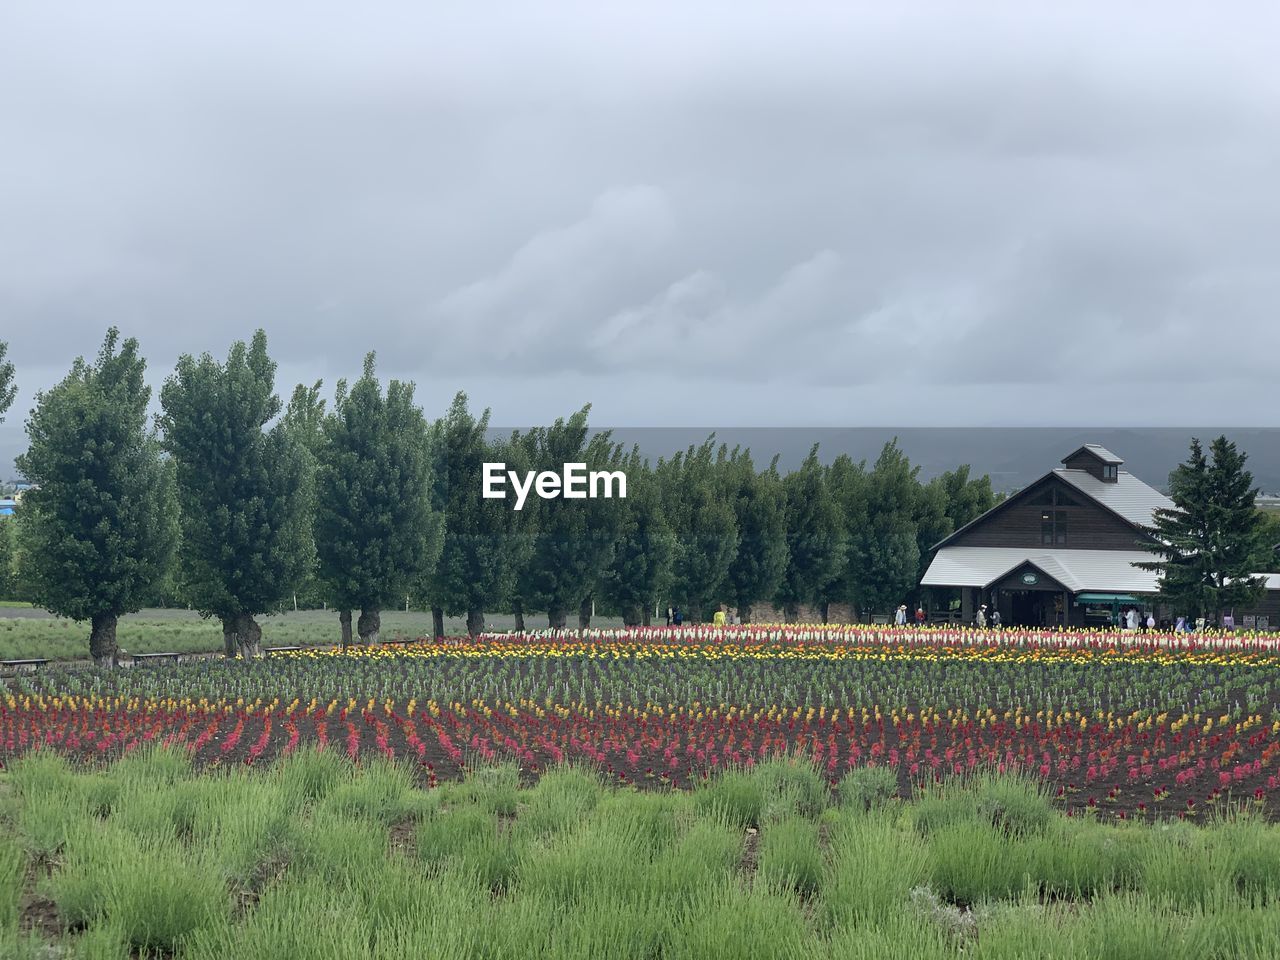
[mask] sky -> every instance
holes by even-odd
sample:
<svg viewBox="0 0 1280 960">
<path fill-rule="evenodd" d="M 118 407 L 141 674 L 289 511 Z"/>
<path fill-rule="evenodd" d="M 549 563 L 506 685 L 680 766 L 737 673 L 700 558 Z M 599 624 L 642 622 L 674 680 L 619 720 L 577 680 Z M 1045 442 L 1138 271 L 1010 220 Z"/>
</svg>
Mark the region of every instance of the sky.
<svg viewBox="0 0 1280 960">
<path fill-rule="evenodd" d="M 1277 425 L 1273 374 L 1280 355 L 1280 7 L 1270 3 L 755 3 L 276 3 L 50 2 L 0 6 L 0 338 L 8 341 L 22 391 L 0 432 L 0 453 L 18 445 L 34 393 L 58 380 L 78 354 L 94 355 L 109 324 L 140 340 L 157 386 L 182 352 L 224 354 L 232 342 L 265 328 L 285 395 L 295 382 L 358 376 L 364 353 L 377 350 L 382 374 L 415 380 L 425 410 L 435 416 L 460 389 L 503 426 L 543 422 L 591 402 L 597 425 Z"/>
</svg>

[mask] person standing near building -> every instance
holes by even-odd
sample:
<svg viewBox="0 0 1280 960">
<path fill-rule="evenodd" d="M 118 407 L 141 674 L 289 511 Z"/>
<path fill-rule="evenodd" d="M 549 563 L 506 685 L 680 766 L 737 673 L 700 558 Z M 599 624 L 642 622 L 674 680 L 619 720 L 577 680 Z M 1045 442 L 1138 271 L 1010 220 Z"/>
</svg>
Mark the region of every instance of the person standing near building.
<svg viewBox="0 0 1280 960">
<path fill-rule="evenodd" d="M 993 629 L 1000 630 L 1002 623 L 1002 618 L 998 608 L 992 611 L 991 618 L 991 622 Z"/>
<path fill-rule="evenodd" d="M 905 604 L 901 604 L 897 609 L 895 613 L 895 626 L 900 628 L 905 627 L 907 619 L 907 608 Z"/>
<path fill-rule="evenodd" d="M 985 604 L 982 604 L 976 614 L 975 619 L 975 626 L 979 629 L 985 629 L 987 625 L 987 616 L 986 612 L 987 608 Z"/>
<path fill-rule="evenodd" d="M 918 607 L 915 613 L 915 624 L 917 628 L 922 628 L 926 622 L 926 614 L 923 607 Z"/>
</svg>

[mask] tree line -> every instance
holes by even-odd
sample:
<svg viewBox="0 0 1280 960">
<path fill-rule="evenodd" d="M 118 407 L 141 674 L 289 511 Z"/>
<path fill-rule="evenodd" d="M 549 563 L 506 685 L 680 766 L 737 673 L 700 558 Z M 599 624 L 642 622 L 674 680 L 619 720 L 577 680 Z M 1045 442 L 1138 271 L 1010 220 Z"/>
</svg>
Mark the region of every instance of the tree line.
<svg viewBox="0 0 1280 960">
<path fill-rule="evenodd" d="M 102 664 L 115 663 L 118 617 L 157 602 L 181 603 L 221 622 L 227 655 L 256 656 L 263 634 L 256 618 L 298 599 L 337 611 L 343 642 L 378 640 L 381 610 L 406 601 L 432 610 L 436 634 L 443 634 L 445 616 L 465 616 L 472 634 L 483 628 L 485 611 L 511 611 L 520 627 L 531 611 L 545 612 L 550 627 L 586 626 L 598 607 L 641 625 L 660 607 L 677 606 L 695 623 L 725 604 L 749 621 L 754 605 L 775 605 L 793 618 L 803 606 L 885 610 L 914 594 L 933 544 L 995 503 L 989 477 L 973 478 L 965 466 L 925 483 L 894 441 L 870 465 L 842 456 L 824 465 L 815 446 L 798 470 L 782 474 L 776 460 L 758 466 L 749 450 L 706 441 L 654 463 L 589 426 L 589 405 L 548 426 L 498 436 L 460 393 L 443 416 L 430 421 L 415 401 L 413 383 L 379 380 L 372 353 L 354 382 L 338 381 L 330 406 L 319 383 L 297 386 L 287 404 L 280 398 L 264 332 L 232 346 L 224 360 L 183 355 L 159 392 L 160 415 L 149 418 L 151 394 L 138 344 L 112 328 L 93 362 L 79 358 L 62 381 L 37 395 L 18 468 L 32 487 L 0 538 L 0 564 L 33 603 L 90 625 L 90 654 Z M 529 499 L 522 510 L 481 495 L 482 463 L 498 461 L 519 472 L 577 462 L 627 474 L 627 499 Z M 0 401 L 13 399 L 13 370 L 0 348 Z"/>
</svg>

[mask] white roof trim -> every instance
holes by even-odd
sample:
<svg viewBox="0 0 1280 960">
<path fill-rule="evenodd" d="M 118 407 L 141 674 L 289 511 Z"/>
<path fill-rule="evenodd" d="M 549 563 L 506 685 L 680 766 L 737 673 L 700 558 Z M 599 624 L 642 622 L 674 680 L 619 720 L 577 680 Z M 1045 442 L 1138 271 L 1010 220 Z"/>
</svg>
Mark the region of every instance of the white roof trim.
<svg viewBox="0 0 1280 960">
<path fill-rule="evenodd" d="M 921 582 L 925 586 L 963 586 L 983 588 L 1000 579 L 1022 564 L 1031 563 L 1074 593 L 1090 591 L 1100 592 L 1155 593 L 1158 589 L 1156 572 L 1138 569 L 1134 563 L 1151 561 L 1156 558 L 1146 551 L 1088 550 L 951 546 L 939 550 Z"/>
</svg>

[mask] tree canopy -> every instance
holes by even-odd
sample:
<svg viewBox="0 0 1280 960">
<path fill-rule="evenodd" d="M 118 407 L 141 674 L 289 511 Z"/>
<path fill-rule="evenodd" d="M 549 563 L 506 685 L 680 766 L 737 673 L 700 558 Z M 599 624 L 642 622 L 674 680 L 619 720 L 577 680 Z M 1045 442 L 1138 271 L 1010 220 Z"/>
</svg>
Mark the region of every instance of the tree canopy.
<svg viewBox="0 0 1280 960">
<path fill-rule="evenodd" d="M 175 461 L 181 517 L 180 569 L 186 596 L 201 614 L 222 620 L 227 655 L 257 656 L 262 632 L 254 618 L 278 604 L 306 579 L 315 561 L 312 528 L 313 492 L 311 459 L 303 444 L 282 420 L 272 423 L 281 411 L 281 402 L 275 391 L 275 363 L 269 358 L 265 333 L 258 330 L 250 344 L 235 342 L 223 364 L 206 354 L 198 358 L 184 354 L 161 389 L 161 424 L 165 447 Z"/>
<path fill-rule="evenodd" d="M 550 628 L 565 627 L 569 610 L 578 610 L 582 627 L 590 620 L 590 604 L 614 553 L 614 542 L 622 526 L 624 511 L 614 499 L 592 498 L 577 500 L 558 497 L 536 503 L 537 517 L 531 555 L 520 588 L 525 603 L 547 611 Z M 587 471 L 615 470 L 620 467 L 621 455 L 607 432 L 590 435 L 588 427 L 589 404 L 567 418 L 558 418 L 552 425 L 532 431 L 535 453 L 533 469 L 556 471 L 567 463 L 584 463 Z"/>
<path fill-rule="evenodd" d="M 1267 521 L 1256 507 L 1257 489 L 1245 464 L 1247 456 L 1223 435 L 1213 441 L 1207 457 L 1198 438 L 1191 441 L 1189 458 L 1174 469 L 1169 479 L 1172 508 L 1158 509 L 1148 531 L 1154 539 L 1146 546 L 1158 559 L 1137 566 L 1157 572 L 1160 594 L 1176 609 L 1197 616 L 1217 616 L 1236 607 L 1255 603 L 1265 590 L 1265 580 L 1255 575 L 1272 564 Z"/>
<path fill-rule="evenodd" d="M 120 342 L 118 329 L 111 328 L 93 365 L 79 357 L 66 377 L 49 391 L 39 393 L 27 427 L 29 446 L 16 465 L 33 485 L 23 500 L 24 562 L 34 601 L 57 615 L 91 622 L 90 652 L 98 664 L 114 665 L 117 656 L 116 623 L 119 616 L 139 609 L 167 574 L 177 540 L 177 505 L 172 467 L 165 460 L 146 413 L 152 392 L 145 382 L 145 363 L 133 338 Z"/>
<path fill-rule="evenodd" d="M 380 609 L 390 601 L 405 598 L 412 584 L 420 581 L 433 567 L 440 545 L 440 522 L 432 503 L 430 438 L 427 421 L 414 401 L 414 384 L 391 379 L 384 394 L 376 376 L 374 354 L 367 355 L 362 376 L 348 390 L 344 381 L 339 383 L 332 412 L 320 421 L 320 442 L 315 446 L 316 474 L 315 538 L 321 582 L 326 585 L 333 603 L 341 609 L 360 608 L 359 635 L 363 642 L 377 641 L 380 628 Z M 310 421 L 315 405 L 310 395 L 298 399 L 296 421 Z"/>
<path fill-rule="evenodd" d="M 720 600 L 729 569 L 738 551 L 738 529 L 733 505 L 723 496 L 723 487 L 718 483 L 715 438 L 710 436 L 702 445 L 693 446 L 665 461 L 659 460 L 656 470 L 664 510 L 675 539 L 671 597 L 673 604 L 683 609 L 693 623 L 701 620 L 703 612 Z"/>
<path fill-rule="evenodd" d="M 512 510 L 503 500 L 483 499 L 481 481 L 483 463 L 502 461 L 501 450 L 487 438 L 489 410 L 476 419 L 469 411 L 465 393 L 457 393 L 446 415 L 433 423 L 431 432 L 435 461 L 433 472 L 434 500 L 442 512 L 443 531 L 441 551 L 434 572 L 426 578 L 425 591 L 434 611 L 436 635 L 443 635 L 443 614 L 467 614 L 470 627 L 477 631 L 483 624 L 483 610 L 495 608 L 510 595 L 514 559 L 509 540 Z"/>
<path fill-rule="evenodd" d="M 845 561 L 846 522 L 828 475 L 818 457 L 818 447 L 815 443 L 799 469 L 787 475 L 782 482 L 785 499 L 785 520 L 788 561 L 777 595 L 777 602 L 789 619 L 796 617 L 801 604 L 827 603 L 833 586 L 843 574 Z"/>
<path fill-rule="evenodd" d="M 0 340 L 0 423 L 4 422 L 4 416 L 12 405 L 17 393 L 17 389 L 14 364 L 7 358 L 8 350 L 8 343 Z"/>
</svg>

